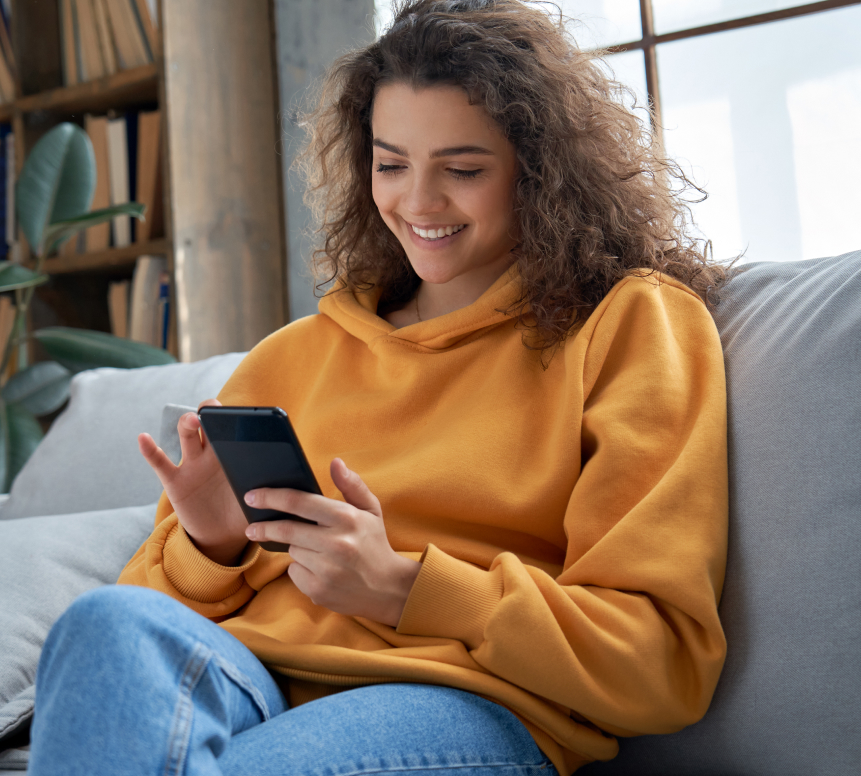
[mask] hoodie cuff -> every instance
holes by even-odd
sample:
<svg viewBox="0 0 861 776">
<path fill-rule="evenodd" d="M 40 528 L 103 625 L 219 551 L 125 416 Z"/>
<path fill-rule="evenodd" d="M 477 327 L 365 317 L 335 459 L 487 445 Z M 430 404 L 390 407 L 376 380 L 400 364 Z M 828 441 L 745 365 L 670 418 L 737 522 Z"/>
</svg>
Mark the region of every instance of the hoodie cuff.
<svg viewBox="0 0 861 776">
<path fill-rule="evenodd" d="M 244 572 L 254 564 L 260 555 L 261 548 L 258 543 L 250 542 L 244 552 L 239 566 L 223 566 L 210 559 L 196 547 L 179 522 L 167 534 L 163 549 L 163 564 L 165 576 L 178 592 L 186 598 L 202 603 L 218 603 L 239 591 L 244 583 Z"/>
<path fill-rule="evenodd" d="M 475 649 L 483 642 L 485 625 L 503 594 L 502 580 L 499 575 L 448 555 L 432 544 L 428 544 L 421 558 L 422 567 L 412 587 L 397 627 L 397 632 L 417 636 L 452 638 L 463 642 L 470 650 Z"/>
</svg>

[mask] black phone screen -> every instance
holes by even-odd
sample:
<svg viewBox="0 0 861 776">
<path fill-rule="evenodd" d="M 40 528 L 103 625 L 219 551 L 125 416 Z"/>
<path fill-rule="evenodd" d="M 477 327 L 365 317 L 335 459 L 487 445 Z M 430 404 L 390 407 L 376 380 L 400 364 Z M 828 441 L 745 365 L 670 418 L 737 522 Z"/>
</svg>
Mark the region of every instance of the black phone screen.
<svg viewBox="0 0 861 776">
<path fill-rule="evenodd" d="M 245 504 L 244 494 L 258 487 L 290 488 L 312 493 L 322 494 L 286 413 L 278 407 L 201 407 L 198 415 L 207 438 L 222 467 L 240 506 L 249 522 L 291 519 L 303 522 L 315 523 L 299 516 L 270 509 L 258 509 Z M 289 545 L 273 542 L 262 542 L 260 546 L 273 551 L 289 551 Z"/>
</svg>

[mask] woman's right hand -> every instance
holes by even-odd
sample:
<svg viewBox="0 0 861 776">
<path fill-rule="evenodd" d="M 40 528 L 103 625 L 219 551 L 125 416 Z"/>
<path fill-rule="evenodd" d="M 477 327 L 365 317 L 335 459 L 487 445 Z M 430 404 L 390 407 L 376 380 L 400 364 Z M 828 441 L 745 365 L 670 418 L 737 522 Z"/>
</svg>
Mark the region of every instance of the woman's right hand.
<svg viewBox="0 0 861 776">
<path fill-rule="evenodd" d="M 190 412 L 180 417 L 177 427 L 182 453 L 181 466 L 175 466 L 149 434 L 143 433 L 138 436 L 140 451 L 158 477 L 185 531 L 200 551 L 212 560 L 223 565 L 236 565 L 247 543 L 245 533 L 248 523 L 237 501 L 211 446 L 200 429 L 200 423 L 196 413 Z M 207 399 L 198 406 L 222 406 L 217 399 Z"/>
</svg>

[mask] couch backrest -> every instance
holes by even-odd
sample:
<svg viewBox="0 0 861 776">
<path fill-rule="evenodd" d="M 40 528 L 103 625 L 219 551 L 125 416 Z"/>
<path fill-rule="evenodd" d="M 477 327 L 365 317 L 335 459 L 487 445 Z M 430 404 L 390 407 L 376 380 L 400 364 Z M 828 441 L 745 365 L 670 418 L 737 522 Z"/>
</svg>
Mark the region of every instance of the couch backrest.
<svg viewBox="0 0 861 776">
<path fill-rule="evenodd" d="M 246 354 L 233 352 L 192 363 L 181 363 L 128 370 L 109 368 L 94 369 L 77 374 L 72 380 L 70 401 L 14 481 L 7 501 L 0 511 L 0 519 L 72 513 L 149 504 L 157 500 L 162 490 L 160 481 L 138 451 L 137 434 L 148 432 L 158 441 L 163 434 L 161 427 L 165 406 L 170 403 L 196 407 L 202 400 L 215 396 Z"/>
<path fill-rule="evenodd" d="M 728 657 L 711 706 L 702 721 L 675 734 L 620 740 L 621 753 L 613 762 L 589 765 L 582 773 L 647 776 L 726 776 L 730 774 L 843 776 L 861 771 L 861 398 L 861 251 L 834 257 L 798 262 L 744 264 L 726 287 L 714 315 L 724 347 L 728 390 L 730 487 L 730 526 L 727 574 L 719 610 L 728 641 Z"/>
</svg>

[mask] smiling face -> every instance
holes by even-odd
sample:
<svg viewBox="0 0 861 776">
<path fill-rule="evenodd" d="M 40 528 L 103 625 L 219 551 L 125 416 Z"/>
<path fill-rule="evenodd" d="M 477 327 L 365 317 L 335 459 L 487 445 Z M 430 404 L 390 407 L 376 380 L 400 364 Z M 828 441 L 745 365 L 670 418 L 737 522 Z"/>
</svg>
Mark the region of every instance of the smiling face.
<svg viewBox="0 0 861 776">
<path fill-rule="evenodd" d="M 515 260 L 510 251 L 517 243 L 509 235 L 513 225 L 513 187 L 518 165 L 514 148 L 480 106 L 470 105 L 465 91 L 455 86 L 436 86 L 414 90 L 406 84 L 396 83 L 381 86 L 374 100 L 372 117 L 373 149 L 372 194 L 381 216 L 402 245 L 415 272 L 429 284 L 445 284 L 459 301 L 467 304 L 489 287 Z"/>
</svg>

